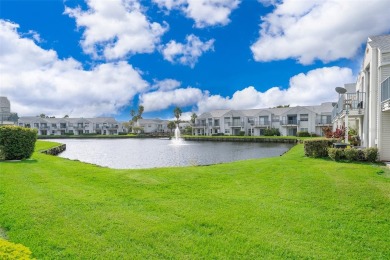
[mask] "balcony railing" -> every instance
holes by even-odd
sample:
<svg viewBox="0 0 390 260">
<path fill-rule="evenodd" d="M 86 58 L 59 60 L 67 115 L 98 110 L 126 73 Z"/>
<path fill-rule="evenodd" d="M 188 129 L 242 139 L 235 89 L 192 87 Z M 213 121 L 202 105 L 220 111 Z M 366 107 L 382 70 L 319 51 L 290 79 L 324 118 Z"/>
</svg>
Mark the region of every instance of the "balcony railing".
<svg viewBox="0 0 390 260">
<path fill-rule="evenodd" d="M 331 120 L 316 120 L 316 125 L 328 125 L 332 124 Z"/>
<path fill-rule="evenodd" d="M 257 127 L 265 126 L 269 126 L 270 125 L 270 121 L 255 121 L 254 124 L 254 126 L 259 126 Z"/>
<path fill-rule="evenodd" d="M 225 126 L 230 127 L 242 127 L 244 126 L 244 122 L 225 122 Z"/>
<path fill-rule="evenodd" d="M 334 107 L 332 111 L 332 118 L 334 118 L 339 115 L 344 113 L 347 107 L 349 111 L 352 111 L 357 110 L 361 112 L 365 107 L 365 92 L 358 92 L 356 93 L 348 93 L 340 95 L 338 102 Z"/>
<path fill-rule="evenodd" d="M 295 119 L 289 119 L 291 120 L 285 119 L 284 119 L 280 121 L 281 125 L 299 125 L 299 120 Z"/>
</svg>

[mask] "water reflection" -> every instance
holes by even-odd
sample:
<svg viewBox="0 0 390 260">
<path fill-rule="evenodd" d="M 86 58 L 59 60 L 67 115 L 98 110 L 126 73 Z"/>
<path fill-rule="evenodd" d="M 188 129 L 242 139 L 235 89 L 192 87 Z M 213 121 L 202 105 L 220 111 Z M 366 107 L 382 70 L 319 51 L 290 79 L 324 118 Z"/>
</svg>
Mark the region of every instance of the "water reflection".
<svg viewBox="0 0 390 260">
<path fill-rule="evenodd" d="M 292 147 L 292 144 L 278 143 L 255 143 L 223 142 L 194 142 L 182 141 L 180 145 L 174 145 L 172 140 L 162 139 L 58 139 L 53 141 L 64 143 L 67 145 L 67 150 L 58 156 L 71 159 L 76 159 L 81 161 L 117 169 L 138 168 L 147 168 L 175 166 L 206 165 L 247 159 L 279 156 Z"/>
</svg>

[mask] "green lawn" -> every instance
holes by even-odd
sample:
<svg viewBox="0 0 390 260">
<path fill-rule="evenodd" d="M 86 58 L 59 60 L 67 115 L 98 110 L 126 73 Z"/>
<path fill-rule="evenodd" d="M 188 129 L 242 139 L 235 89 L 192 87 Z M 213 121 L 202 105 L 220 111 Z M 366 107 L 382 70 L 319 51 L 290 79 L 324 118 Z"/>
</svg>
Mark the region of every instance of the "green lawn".
<svg viewBox="0 0 390 260">
<path fill-rule="evenodd" d="M 307 158 L 303 156 L 303 145 L 297 145 L 282 157 L 237 162 L 212 166 L 139 170 L 114 170 L 37 153 L 27 162 L 0 162 L 0 226 L 10 241 L 28 246 L 38 259 L 148 259 L 152 258 L 201 259 L 313 258 L 318 259 L 390 259 L 390 171 L 378 165 L 347 163 L 338 163 L 327 160 Z M 37 150 L 48 148 L 52 143 L 37 141 Z"/>
</svg>

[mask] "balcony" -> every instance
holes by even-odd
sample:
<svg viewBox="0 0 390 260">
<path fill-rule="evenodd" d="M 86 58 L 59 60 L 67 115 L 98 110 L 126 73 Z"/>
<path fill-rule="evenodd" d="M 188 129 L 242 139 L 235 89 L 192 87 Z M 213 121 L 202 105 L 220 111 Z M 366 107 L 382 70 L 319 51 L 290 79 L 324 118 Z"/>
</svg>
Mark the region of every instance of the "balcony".
<svg viewBox="0 0 390 260">
<path fill-rule="evenodd" d="M 316 125 L 319 126 L 328 126 L 332 125 L 332 124 L 331 120 L 316 120 Z"/>
<path fill-rule="evenodd" d="M 334 107 L 332 111 L 332 118 L 335 119 L 336 117 L 340 117 L 344 116 L 347 108 L 348 108 L 349 114 L 350 116 L 354 116 L 363 115 L 366 101 L 365 103 L 365 92 L 359 92 L 355 93 L 348 93 L 340 95 L 338 102 Z"/>
<path fill-rule="evenodd" d="M 226 126 L 229 127 L 244 127 L 244 122 L 238 122 L 232 121 L 234 122 L 226 122 L 225 124 L 225 128 Z"/>
<path fill-rule="evenodd" d="M 258 121 L 254 122 L 254 127 L 266 127 L 270 126 L 270 121 Z"/>
<path fill-rule="evenodd" d="M 198 122 L 194 124 L 194 127 L 206 127 L 206 123 L 202 122 Z"/>
<path fill-rule="evenodd" d="M 284 119 L 280 121 L 280 124 L 283 126 L 298 126 L 299 124 L 299 120 L 295 119 Z"/>
<path fill-rule="evenodd" d="M 386 80 L 381 83 L 381 105 L 382 111 L 389 111 L 390 109 L 390 78 L 389 76 Z"/>
</svg>

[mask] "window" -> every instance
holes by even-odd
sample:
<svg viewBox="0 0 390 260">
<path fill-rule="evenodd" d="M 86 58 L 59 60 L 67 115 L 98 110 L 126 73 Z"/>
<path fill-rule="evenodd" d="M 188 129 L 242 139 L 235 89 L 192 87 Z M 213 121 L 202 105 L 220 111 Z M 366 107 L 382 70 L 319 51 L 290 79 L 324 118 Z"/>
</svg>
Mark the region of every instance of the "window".
<svg viewBox="0 0 390 260">
<path fill-rule="evenodd" d="M 308 128 L 300 128 L 300 131 L 303 132 L 308 132 Z"/>
<path fill-rule="evenodd" d="M 300 121 L 308 121 L 308 114 L 300 114 Z"/>
<path fill-rule="evenodd" d="M 34 127 L 37 128 L 39 128 L 39 123 L 34 123 Z"/>
<path fill-rule="evenodd" d="M 51 124 L 52 127 L 56 128 L 56 124 Z"/>
<path fill-rule="evenodd" d="M 225 134 L 230 134 L 230 130 L 229 129 L 225 129 Z"/>
<path fill-rule="evenodd" d="M 278 122 L 280 120 L 279 116 L 275 115 L 273 115 L 272 118 L 272 122 Z"/>
</svg>

